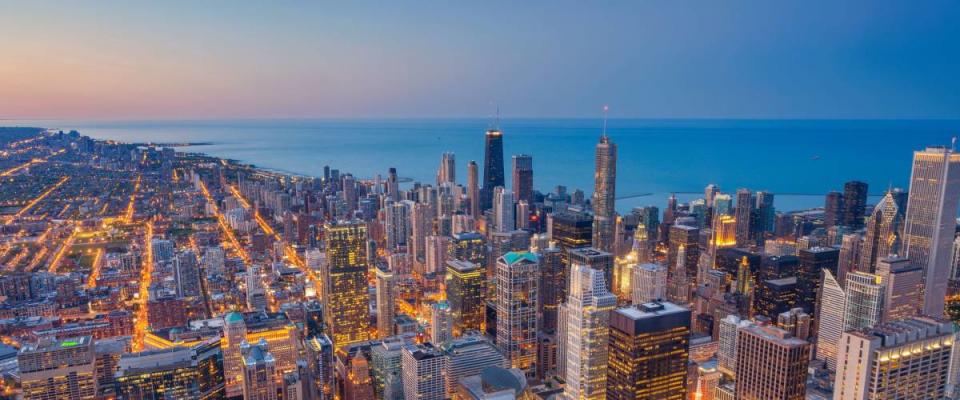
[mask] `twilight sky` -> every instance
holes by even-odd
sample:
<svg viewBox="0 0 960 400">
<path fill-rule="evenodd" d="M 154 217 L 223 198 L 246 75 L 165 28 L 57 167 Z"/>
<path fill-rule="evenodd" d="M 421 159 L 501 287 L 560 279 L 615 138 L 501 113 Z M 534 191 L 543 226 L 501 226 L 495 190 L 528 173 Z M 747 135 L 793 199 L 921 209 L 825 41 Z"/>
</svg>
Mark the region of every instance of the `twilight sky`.
<svg viewBox="0 0 960 400">
<path fill-rule="evenodd" d="M 421 117 L 487 117 L 498 102 L 506 117 L 597 117 L 602 104 L 610 104 L 612 117 L 683 118 L 960 118 L 960 1 L 912 1 L 571 1 L 263 2 L 222 1 L 182 2 L 60 2 L 0 0 L 0 118 Z"/>
</svg>

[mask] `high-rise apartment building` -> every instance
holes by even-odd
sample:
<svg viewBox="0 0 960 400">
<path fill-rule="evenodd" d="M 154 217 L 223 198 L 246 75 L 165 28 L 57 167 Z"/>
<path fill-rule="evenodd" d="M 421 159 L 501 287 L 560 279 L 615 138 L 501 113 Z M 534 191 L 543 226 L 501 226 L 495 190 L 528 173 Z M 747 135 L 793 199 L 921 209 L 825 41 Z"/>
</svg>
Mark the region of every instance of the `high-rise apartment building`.
<svg viewBox="0 0 960 400">
<path fill-rule="evenodd" d="M 393 335 L 393 330 L 396 309 L 395 302 L 395 294 L 396 286 L 394 273 L 388 270 L 387 265 L 379 265 L 375 268 L 376 290 L 377 332 L 378 338 L 385 338 Z"/>
<path fill-rule="evenodd" d="M 422 345 L 405 347 L 402 354 L 401 364 L 403 380 L 404 400 L 443 400 L 447 398 L 447 379 L 448 357 L 428 342 Z"/>
<path fill-rule="evenodd" d="M 736 195 L 736 205 L 734 215 L 736 222 L 736 243 L 738 247 L 748 247 L 752 244 L 751 239 L 751 229 L 755 203 L 753 193 L 748 189 L 742 188 L 737 190 Z"/>
<path fill-rule="evenodd" d="M 528 377 L 534 376 L 536 371 L 537 329 L 538 318 L 537 311 L 539 280 L 539 260 L 535 253 L 527 252 L 508 252 L 498 259 L 495 278 L 496 286 L 496 343 L 509 361 L 512 368 L 522 369 Z"/>
</svg>

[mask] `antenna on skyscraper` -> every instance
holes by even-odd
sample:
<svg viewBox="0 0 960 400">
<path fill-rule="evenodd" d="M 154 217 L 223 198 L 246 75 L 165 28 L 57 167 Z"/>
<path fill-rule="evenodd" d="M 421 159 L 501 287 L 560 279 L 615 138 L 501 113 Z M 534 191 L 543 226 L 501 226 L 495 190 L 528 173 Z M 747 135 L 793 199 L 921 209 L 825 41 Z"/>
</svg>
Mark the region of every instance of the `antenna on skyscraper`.
<svg viewBox="0 0 960 400">
<path fill-rule="evenodd" d="M 608 105 L 604 105 L 603 108 L 603 122 L 602 133 L 601 138 L 606 139 L 607 122 L 608 118 Z"/>
<path fill-rule="evenodd" d="M 495 128 L 498 132 L 500 129 L 500 111 L 499 104 L 497 104 L 496 107 L 495 127 Z"/>
</svg>

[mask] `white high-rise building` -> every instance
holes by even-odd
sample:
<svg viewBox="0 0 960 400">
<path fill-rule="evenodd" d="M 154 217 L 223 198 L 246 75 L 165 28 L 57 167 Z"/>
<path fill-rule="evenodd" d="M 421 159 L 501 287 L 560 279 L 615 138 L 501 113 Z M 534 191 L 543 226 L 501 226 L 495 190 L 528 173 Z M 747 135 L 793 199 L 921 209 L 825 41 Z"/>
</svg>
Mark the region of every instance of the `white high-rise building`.
<svg viewBox="0 0 960 400">
<path fill-rule="evenodd" d="M 378 337 L 385 338 L 393 335 L 393 330 L 395 315 L 395 275 L 383 266 L 379 266 L 375 268 L 376 284 L 376 292 L 377 327 Z"/>
<path fill-rule="evenodd" d="M 456 178 L 455 171 L 456 170 L 455 163 L 455 156 L 453 152 L 444 152 L 442 156 L 439 168 L 438 167 L 437 180 L 438 186 L 443 183 L 450 182 L 455 182 Z"/>
<path fill-rule="evenodd" d="M 580 264 L 572 264 L 570 271 L 570 285 L 567 301 L 560 306 L 561 320 L 563 324 L 560 328 L 560 337 L 563 344 L 559 356 L 565 358 L 565 371 L 560 371 L 566 382 L 564 389 L 564 397 L 571 400 L 584 399 L 606 399 L 607 354 L 610 312 L 616 307 L 616 297 L 607 290 L 603 271 Z"/>
<path fill-rule="evenodd" d="M 718 349 L 717 353 L 718 369 L 724 374 L 731 377 L 736 377 L 736 372 L 737 348 L 739 329 L 754 325 L 754 323 L 748 319 L 741 319 L 739 316 L 731 314 L 719 321 Z"/>
<path fill-rule="evenodd" d="M 844 330 L 844 318 L 846 307 L 846 294 L 843 288 L 830 271 L 825 269 L 817 307 L 819 326 L 816 347 L 816 358 L 825 362 L 829 370 L 835 370 L 837 358 L 837 348 Z"/>
<path fill-rule="evenodd" d="M 506 232 L 513 231 L 516 227 L 515 199 L 512 191 L 501 187 L 496 187 L 494 193 L 493 203 L 494 209 L 494 223 L 496 232 Z"/>
<path fill-rule="evenodd" d="M 903 399 L 946 399 L 952 353 L 956 337 L 951 323 L 927 318 L 915 317 L 881 324 L 871 329 L 845 332 L 840 343 L 837 370 L 834 387 L 834 400 Z"/>
<path fill-rule="evenodd" d="M 914 156 L 904 229 L 904 246 L 905 256 L 909 258 L 914 265 L 924 268 L 925 278 L 923 313 L 935 317 L 943 316 L 950 268 L 952 243 L 954 239 L 958 202 L 960 198 L 960 155 L 950 148 L 940 147 L 930 147 L 923 151 L 915 151 Z"/>
<path fill-rule="evenodd" d="M 449 303 L 445 300 L 441 300 L 431 306 L 431 317 L 430 321 L 431 335 L 431 342 L 438 346 L 452 339 L 452 317 Z"/>
<path fill-rule="evenodd" d="M 405 400 L 442 400 L 446 398 L 447 389 L 446 380 L 446 372 L 448 365 L 448 358 L 429 343 L 419 346 L 409 346 L 404 348 L 401 360 L 403 390 Z"/>
<path fill-rule="evenodd" d="M 640 304 L 657 300 L 662 300 L 666 298 L 667 275 L 667 268 L 659 264 L 647 263 L 639 266 L 633 269 L 633 275 L 631 293 L 631 297 L 633 304 Z"/>
</svg>

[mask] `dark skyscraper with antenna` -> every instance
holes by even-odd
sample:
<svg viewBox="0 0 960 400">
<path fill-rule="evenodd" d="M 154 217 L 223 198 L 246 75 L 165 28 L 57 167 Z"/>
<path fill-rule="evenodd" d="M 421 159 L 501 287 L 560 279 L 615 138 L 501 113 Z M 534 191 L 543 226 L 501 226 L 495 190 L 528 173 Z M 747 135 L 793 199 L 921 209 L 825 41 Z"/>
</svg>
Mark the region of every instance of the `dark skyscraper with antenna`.
<svg viewBox="0 0 960 400">
<path fill-rule="evenodd" d="M 503 142 L 502 133 L 499 128 L 499 117 L 497 123 L 485 132 L 485 152 L 484 161 L 483 184 L 481 191 L 481 209 L 486 210 L 492 208 L 492 198 L 494 187 L 505 185 L 503 150 Z"/>
</svg>

